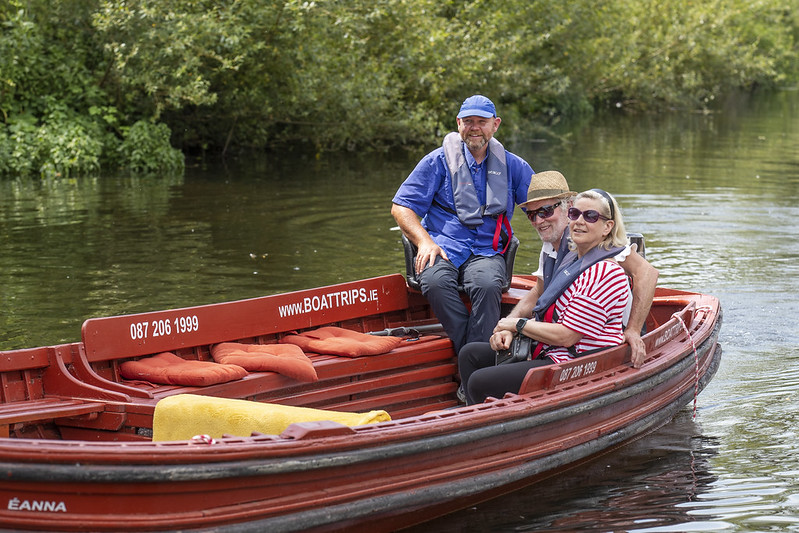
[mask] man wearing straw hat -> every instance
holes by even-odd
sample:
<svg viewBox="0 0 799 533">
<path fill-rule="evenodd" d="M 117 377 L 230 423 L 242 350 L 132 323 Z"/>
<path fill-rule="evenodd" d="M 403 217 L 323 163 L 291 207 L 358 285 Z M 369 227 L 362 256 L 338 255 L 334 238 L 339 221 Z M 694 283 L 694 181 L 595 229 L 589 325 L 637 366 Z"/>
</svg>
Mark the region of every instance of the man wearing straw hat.
<svg viewBox="0 0 799 533">
<path fill-rule="evenodd" d="M 570 190 L 565 177 L 558 171 L 545 171 L 533 175 L 528 191 L 526 201 L 519 204 L 526 212 L 528 218 L 543 242 L 538 271 L 534 272 L 538 279 L 537 285 L 526 294 L 511 311 L 508 316 L 512 318 L 530 318 L 536 303 L 557 267 L 558 262 L 568 251 L 568 220 L 567 213 L 572 197 L 578 194 Z M 631 347 L 633 364 L 637 369 L 642 363 L 645 356 L 645 347 L 640 335 L 652 302 L 659 272 L 629 245 L 615 259 L 632 279 L 633 299 L 624 335 Z"/>
<path fill-rule="evenodd" d="M 501 292 L 506 279 L 504 255 L 512 236 L 511 220 L 515 205 L 525 201 L 532 169 L 523 159 L 508 151 L 493 137 L 501 121 L 491 100 L 481 95 L 474 95 L 464 101 L 457 116 L 458 131 L 448 134 L 440 147 L 424 157 L 399 188 L 393 199 L 392 214 L 403 233 L 418 250 L 415 267 L 422 291 L 453 343 L 456 352 L 468 342 L 487 341 L 500 317 Z M 471 312 L 465 305 L 458 291 L 461 283 L 470 300 Z"/>
</svg>

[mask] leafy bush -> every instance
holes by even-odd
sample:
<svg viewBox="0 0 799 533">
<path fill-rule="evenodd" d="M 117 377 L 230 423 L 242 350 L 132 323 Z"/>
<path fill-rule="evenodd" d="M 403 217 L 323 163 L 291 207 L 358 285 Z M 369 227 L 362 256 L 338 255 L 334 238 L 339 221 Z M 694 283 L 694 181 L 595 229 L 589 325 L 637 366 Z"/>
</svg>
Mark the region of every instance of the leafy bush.
<svg viewBox="0 0 799 533">
<path fill-rule="evenodd" d="M 319 151 L 439 143 L 443 132 L 453 129 L 459 103 L 470 94 L 483 93 L 494 99 L 505 122 L 503 136 L 524 132 L 532 125 L 609 106 L 627 109 L 709 108 L 728 91 L 796 83 L 799 72 L 796 39 L 799 34 L 799 15 L 782 0 L 630 0 L 553 2 L 548 0 L 350 0 L 346 2 L 297 0 L 216 2 L 200 0 L 5 0 L 0 8 L 0 174 L 68 175 L 99 172 L 101 168 L 126 168 L 133 172 L 180 171 L 184 162 L 172 146 L 186 150 L 277 149 L 309 146 Z"/>
<path fill-rule="evenodd" d="M 53 119 L 37 127 L 29 117 L 28 120 L 21 120 L 8 127 L 6 132 L 0 133 L 0 156 L 4 160 L 0 167 L 0 173 L 23 175 L 39 175 L 43 177 L 64 177 L 97 173 L 100 168 L 100 159 L 102 152 L 102 143 L 81 124 L 80 120 L 65 120 Z"/>
<path fill-rule="evenodd" d="M 182 152 L 172 147 L 170 143 L 170 129 L 164 124 L 155 124 L 141 119 L 128 128 L 123 128 L 124 138 L 118 149 L 123 166 L 136 173 L 171 173 L 182 172 L 184 168 L 184 157 Z"/>
</svg>

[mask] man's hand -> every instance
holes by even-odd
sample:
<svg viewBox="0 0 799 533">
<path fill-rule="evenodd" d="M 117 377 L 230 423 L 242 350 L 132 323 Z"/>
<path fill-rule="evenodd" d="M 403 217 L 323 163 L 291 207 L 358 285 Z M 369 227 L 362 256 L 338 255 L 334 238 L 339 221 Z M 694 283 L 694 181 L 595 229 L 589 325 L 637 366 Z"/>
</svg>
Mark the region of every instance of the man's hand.
<svg viewBox="0 0 799 533">
<path fill-rule="evenodd" d="M 632 363 L 634 368 L 640 368 L 645 360 L 646 354 L 645 345 L 639 333 L 628 328 L 624 334 L 625 341 L 631 346 L 631 355 Z"/>
<path fill-rule="evenodd" d="M 417 274 L 421 273 L 425 268 L 434 265 L 437 256 L 441 256 L 443 259 L 448 260 L 446 252 L 439 247 L 428 233 L 422 226 L 419 217 L 409 208 L 393 203 L 391 213 L 403 233 L 408 239 L 412 243 L 417 247 L 417 253 L 414 268 Z"/>
<path fill-rule="evenodd" d="M 419 274 L 426 268 L 435 264 L 436 256 L 440 256 L 447 261 L 448 257 L 445 251 L 438 246 L 431 238 L 428 242 L 422 243 L 418 248 L 414 266 L 417 274 Z"/>
</svg>

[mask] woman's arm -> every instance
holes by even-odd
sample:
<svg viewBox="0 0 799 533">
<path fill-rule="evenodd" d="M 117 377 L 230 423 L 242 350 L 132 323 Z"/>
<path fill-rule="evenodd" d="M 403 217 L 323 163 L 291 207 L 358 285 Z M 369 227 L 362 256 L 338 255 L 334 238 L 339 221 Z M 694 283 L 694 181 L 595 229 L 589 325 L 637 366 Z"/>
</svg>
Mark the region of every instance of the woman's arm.
<svg viewBox="0 0 799 533">
<path fill-rule="evenodd" d="M 523 334 L 548 345 L 568 347 L 572 346 L 578 342 L 584 335 L 557 323 L 539 322 L 529 319 L 522 330 Z M 500 320 L 495 330 L 495 334 L 508 331 L 515 335 L 518 318 L 513 318 L 507 317 Z"/>
</svg>

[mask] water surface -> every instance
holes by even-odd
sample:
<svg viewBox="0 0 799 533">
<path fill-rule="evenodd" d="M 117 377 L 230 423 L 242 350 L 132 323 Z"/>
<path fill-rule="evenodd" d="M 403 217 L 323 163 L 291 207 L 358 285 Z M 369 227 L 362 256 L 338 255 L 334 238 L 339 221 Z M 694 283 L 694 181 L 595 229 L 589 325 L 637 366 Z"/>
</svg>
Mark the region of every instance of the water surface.
<svg viewBox="0 0 799 533">
<path fill-rule="evenodd" d="M 630 445 L 545 483 L 442 519 L 418 531 L 442 530 L 541 531 L 799 531 L 799 441 L 796 434 L 799 393 L 799 337 L 794 326 L 799 312 L 796 296 L 799 255 L 799 92 L 785 90 L 776 94 L 735 100 L 713 114 L 675 113 L 650 116 L 613 115 L 570 127 L 552 138 L 536 133 L 511 145 L 537 170 L 560 169 L 576 191 L 599 186 L 617 195 L 629 230 L 645 234 L 648 258 L 660 271 L 660 285 L 718 295 L 724 308 L 723 361 L 715 378 L 700 396 L 695 420 L 688 405 L 671 424 Z M 294 154 L 192 164 L 181 178 L 106 176 L 99 178 L 0 181 L 0 350 L 76 341 L 85 318 L 203 304 L 275 293 L 403 271 L 402 247 L 389 212 L 391 196 L 421 155 L 399 151 L 391 154 L 340 154 L 318 159 Z M 523 216 L 516 216 L 513 224 L 523 244 L 516 261 L 516 273 L 535 271 L 540 244 Z"/>
</svg>

